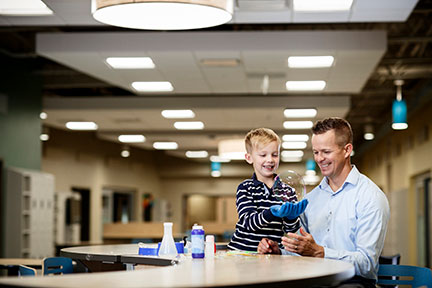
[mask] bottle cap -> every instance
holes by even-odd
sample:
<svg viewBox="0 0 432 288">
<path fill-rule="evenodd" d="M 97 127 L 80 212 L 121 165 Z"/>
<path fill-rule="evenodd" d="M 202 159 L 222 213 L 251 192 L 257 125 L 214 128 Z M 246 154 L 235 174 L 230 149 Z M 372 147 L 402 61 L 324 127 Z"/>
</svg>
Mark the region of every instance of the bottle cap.
<svg viewBox="0 0 432 288">
<path fill-rule="evenodd" d="M 191 228 L 193 229 L 202 230 L 203 228 L 204 227 L 200 225 L 196 225 L 196 224 Z"/>
<path fill-rule="evenodd" d="M 214 235 L 206 235 L 205 241 L 208 242 L 214 242 Z"/>
<path fill-rule="evenodd" d="M 171 222 L 164 222 L 164 224 L 162 225 L 167 226 L 171 226 L 174 224 Z"/>
</svg>

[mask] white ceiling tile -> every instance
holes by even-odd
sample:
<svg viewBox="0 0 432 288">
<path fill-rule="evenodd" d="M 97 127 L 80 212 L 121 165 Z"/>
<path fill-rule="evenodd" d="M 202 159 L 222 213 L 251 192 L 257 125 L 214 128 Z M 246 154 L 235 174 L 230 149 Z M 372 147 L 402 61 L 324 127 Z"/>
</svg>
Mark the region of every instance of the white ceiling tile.
<svg viewBox="0 0 432 288">
<path fill-rule="evenodd" d="M 347 11 L 345 12 L 331 12 L 323 13 L 301 12 L 295 12 L 293 15 L 293 22 L 296 23 L 324 23 L 331 22 L 329 23 L 340 22 L 348 22 L 350 13 L 351 12 Z"/>
</svg>

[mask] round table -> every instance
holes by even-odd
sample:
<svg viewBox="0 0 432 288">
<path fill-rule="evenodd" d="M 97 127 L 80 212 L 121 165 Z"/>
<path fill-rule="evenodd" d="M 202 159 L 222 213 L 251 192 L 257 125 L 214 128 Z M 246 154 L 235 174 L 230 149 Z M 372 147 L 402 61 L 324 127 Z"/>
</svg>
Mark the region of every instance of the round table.
<svg viewBox="0 0 432 288">
<path fill-rule="evenodd" d="M 221 250 L 214 258 L 194 259 L 187 257 L 182 257 L 177 265 L 163 266 L 148 266 L 144 269 L 137 268 L 133 271 L 123 271 L 99 273 L 70 274 L 55 277 L 7 278 L 0 279 L 0 285 L 6 285 L 28 287 L 107 287 L 191 287 L 306 287 L 318 285 L 335 285 L 354 276 L 354 268 L 352 264 L 341 261 L 319 258 L 282 255 L 233 255 Z M 83 247 L 82 251 L 92 249 L 95 255 L 105 255 L 112 258 L 121 257 L 120 251 L 131 253 L 122 245 L 109 245 L 96 248 Z M 98 248 L 100 252 L 95 252 Z"/>
</svg>

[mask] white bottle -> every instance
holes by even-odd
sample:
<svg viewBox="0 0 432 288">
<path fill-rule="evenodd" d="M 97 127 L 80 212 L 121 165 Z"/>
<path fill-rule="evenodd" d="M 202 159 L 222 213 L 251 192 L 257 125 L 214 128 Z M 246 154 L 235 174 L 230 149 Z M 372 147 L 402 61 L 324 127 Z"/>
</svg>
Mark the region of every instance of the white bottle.
<svg viewBox="0 0 432 288">
<path fill-rule="evenodd" d="M 215 249 L 214 236 L 212 235 L 206 235 L 205 246 L 205 257 L 208 258 L 214 258 L 215 253 Z"/>
<path fill-rule="evenodd" d="M 172 229 L 173 223 L 171 222 L 165 222 L 164 225 L 164 233 L 163 237 L 158 254 L 158 256 L 165 258 L 175 258 L 179 255 L 178 254 L 174 240 L 172 233 Z"/>
</svg>

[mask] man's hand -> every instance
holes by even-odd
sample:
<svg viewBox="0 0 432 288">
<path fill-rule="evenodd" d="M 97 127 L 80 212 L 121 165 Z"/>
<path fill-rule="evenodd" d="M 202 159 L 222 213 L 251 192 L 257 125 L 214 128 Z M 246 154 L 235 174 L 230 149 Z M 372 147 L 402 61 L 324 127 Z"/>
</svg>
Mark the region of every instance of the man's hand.
<svg viewBox="0 0 432 288">
<path fill-rule="evenodd" d="M 274 241 L 267 238 L 262 238 L 262 239 L 259 244 L 257 250 L 259 254 L 281 254 L 281 252 L 278 246 L 278 243 Z"/>
<path fill-rule="evenodd" d="M 301 200 L 303 201 L 297 202 L 299 203 L 286 202 L 282 205 L 274 205 L 270 207 L 271 212 L 274 216 L 282 218 L 285 217 L 291 220 L 296 218 L 301 214 L 303 213 L 306 208 L 308 204 L 308 200 L 306 199 Z"/>
<path fill-rule="evenodd" d="M 286 237 L 282 237 L 282 243 L 284 247 L 287 251 L 296 253 L 305 256 L 319 257 L 322 258 L 324 257 L 324 247 L 317 244 L 311 234 L 309 234 L 302 229 L 301 227 L 300 231 L 301 235 L 298 235 L 294 233 L 288 233 Z"/>
</svg>

